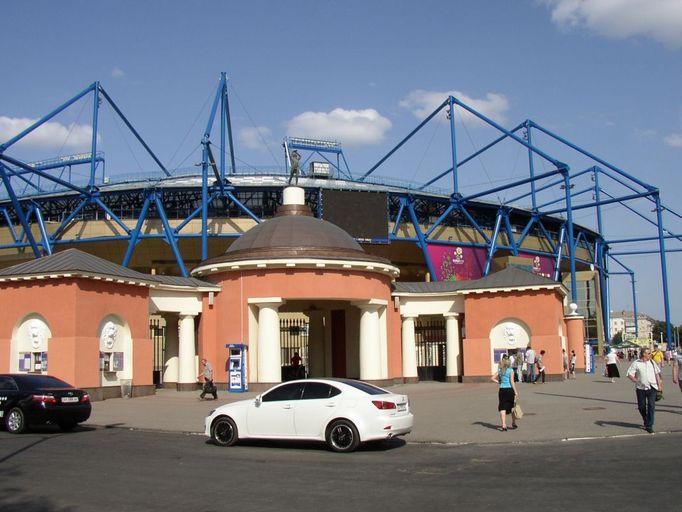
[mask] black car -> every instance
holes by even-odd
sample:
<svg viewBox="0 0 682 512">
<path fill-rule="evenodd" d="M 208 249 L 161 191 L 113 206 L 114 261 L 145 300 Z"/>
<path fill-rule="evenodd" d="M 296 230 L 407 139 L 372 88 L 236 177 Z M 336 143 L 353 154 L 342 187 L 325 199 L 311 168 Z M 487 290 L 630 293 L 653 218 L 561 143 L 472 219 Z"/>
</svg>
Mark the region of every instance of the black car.
<svg viewBox="0 0 682 512">
<path fill-rule="evenodd" d="M 23 433 L 30 425 L 45 424 L 56 424 L 64 431 L 70 431 L 79 423 L 87 420 L 91 413 L 91 405 L 88 393 L 52 376 L 27 374 L 0 374 L 0 416 L 4 421 L 7 431 L 11 433 Z"/>
</svg>

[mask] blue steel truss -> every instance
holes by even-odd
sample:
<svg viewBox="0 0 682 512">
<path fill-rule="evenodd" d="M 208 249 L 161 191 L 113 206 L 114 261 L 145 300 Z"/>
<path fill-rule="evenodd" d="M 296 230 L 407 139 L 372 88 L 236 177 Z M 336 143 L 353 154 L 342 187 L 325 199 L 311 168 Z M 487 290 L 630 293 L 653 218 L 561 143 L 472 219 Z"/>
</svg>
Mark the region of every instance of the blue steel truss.
<svg viewBox="0 0 682 512">
<path fill-rule="evenodd" d="M 548 254 L 522 246 L 529 235 L 536 232 L 546 243 L 555 261 L 554 280 L 559 280 L 561 262 L 566 262 L 570 271 L 572 301 L 577 301 L 576 264 L 591 266 L 599 271 L 603 317 L 607 339 L 609 320 L 609 280 L 610 276 L 629 275 L 633 292 L 633 307 L 637 316 L 634 272 L 620 261 L 621 256 L 657 253 L 660 257 L 667 340 L 672 345 L 666 254 L 682 249 L 666 249 L 666 240 L 682 241 L 682 236 L 664 229 L 663 212 L 682 220 L 680 215 L 661 203 L 660 191 L 529 119 L 509 130 L 451 95 L 369 170 L 356 179 L 356 183 L 370 182 L 372 174 L 440 113 L 445 112 L 449 121 L 451 166 L 418 186 L 389 194 L 395 204 L 390 220 L 393 224 L 390 240 L 415 242 L 421 250 L 431 276 L 437 276 L 428 248 L 429 244 L 466 245 L 485 248 L 487 252 L 484 274 L 489 274 L 495 253 L 502 251 Z M 52 253 L 57 244 L 79 242 L 65 238 L 68 226 L 81 215 L 97 209 L 120 229 L 121 234 L 87 239 L 88 242 L 119 240 L 128 243 L 122 265 L 128 266 L 136 247 L 144 239 L 161 238 L 171 247 L 180 275 L 189 275 L 178 242 L 184 238 L 201 238 L 201 260 L 208 259 L 208 237 L 239 236 L 234 234 L 211 233 L 208 224 L 210 208 L 232 209 L 258 223 L 261 219 L 239 196 L 230 178 L 237 174 L 234 150 L 226 73 L 222 72 L 202 140 L 201 192 L 164 189 L 163 178 L 136 194 L 119 200 L 130 201 L 138 215 L 136 225 L 131 229 L 115 211 L 110 200 L 103 198 L 100 188 L 104 183 L 104 156 L 97 148 L 98 117 L 102 100 L 107 102 L 158 166 L 163 177 L 172 176 L 99 83 L 94 83 L 23 131 L 0 146 L 0 175 L 7 199 L 0 202 L 0 219 L 8 226 L 13 242 L 0 248 L 30 249 L 36 258 Z M 90 153 L 30 163 L 24 162 L 7 154 L 12 146 L 57 115 L 88 95 L 92 95 L 92 140 Z M 463 167 L 503 141 L 512 141 L 526 149 L 528 156 L 528 177 L 469 195 L 460 194 L 458 177 Z M 603 207 L 614 204 L 622 205 L 656 228 L 658 236 L 607 239 L 603 227 Z M 455 120 L 456 106 L 499 132 L 499 137 L 460 160 Z M 302 139 L 285 139 L 285 151 L 296 149 L 310 153 L 319 155 L 335 169 L 338 175 L 353 179 L 340 147 L 307 143 Z M 534 143 L 536 132 L 594 162 L 593 166 L 576 172 Z M 454 218 L 461 219 L 481 237 L 483 243 L 438 240 L 435 236 L 436 230 Z M 528 191 L 494 207 L 492 226 L 482 225 L 474 211 L 488 195 L 527 186 Z M 48 204 L 39 198 L 56 191 L 62 191 L 61 205 L 66 215 L 50 233 L 43 217 Z M 573 223 L 574 212 L 586 209 L 596 212 L 597 231 L 583 229 Z M 426 190 L 444 177 L 452 181 L 449 196 L 439 201 L 428 195 Z M 634 242 L 658 242 L 654 250 L 612 252 L 611 247 Z M 181 201 L 193 206 L 174 227 L 169 220 L 168 210 Z M 519 210 L 513 203 L 530 198 L 531 209 L 525 212 L 525 224 L 519 233 L 514 227 L 520 221 L 511 219 Z M 642 198 L 652 202 L 655 219 L 640 213 L 627 203 Z M 557 185 L 563 189 L 563 198 L 540 204 L 538 194 Z M 162 233 L 145 233 L 142 226 L 152 213 L 161 220 Z M 89 166 L 87 184 L 71 179 L 71 166 Z M 215 159 L 211 135 L 217 117 L 220 125 L 219 160 Z M 628 193 L 613 194 L 603 189 L 602 182 L 606 179 L 627 189 Z M 201 218 L 200 234 L 182 232 L 191 221 Z M 574 191 L 577 178 L 591 176 L 592 186 Z M 535 170 L 535 159 L 545 161 L 552 169 L 538 174 Z M 591 260 L 576 260 L 577 247 L 586 248 Z M 399 225 L 412 225 L 415 236 L 400 235 Z M 583 199 L 591 193 L 593 199 L 575 205 L 575 198 Z M 610 260 L 623 271 L 609 271 Z M 315 202 L 317 194 L 309 190 L 308 199 Z M 36 238 L 31 229 L 36 224 L 40 239 Z M 326 152 L 336 156 L 336 161 L 326 157 Z"/>
</svg>

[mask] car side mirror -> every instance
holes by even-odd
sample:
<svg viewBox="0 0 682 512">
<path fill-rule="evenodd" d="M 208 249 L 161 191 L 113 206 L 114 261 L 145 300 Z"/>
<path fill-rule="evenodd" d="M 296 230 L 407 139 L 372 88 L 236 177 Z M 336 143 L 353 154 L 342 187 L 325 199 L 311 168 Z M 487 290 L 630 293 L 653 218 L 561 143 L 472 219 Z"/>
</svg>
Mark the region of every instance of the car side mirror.
<svg viewBox="0 0 682 512">
<path fill-rule="evenodd" d="M 254 403 L 256 407 L 260 407 L 261 403 L 261 395 L 259 395 L 255 398 Z"/>
</svg>

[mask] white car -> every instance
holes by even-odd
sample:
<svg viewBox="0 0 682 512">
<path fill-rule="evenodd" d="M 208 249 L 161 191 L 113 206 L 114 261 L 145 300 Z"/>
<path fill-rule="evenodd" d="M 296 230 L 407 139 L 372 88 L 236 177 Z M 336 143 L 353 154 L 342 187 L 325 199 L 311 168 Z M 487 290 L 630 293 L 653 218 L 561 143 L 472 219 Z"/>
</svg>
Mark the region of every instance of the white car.
<svg viewBox="0 0 682 512">
<path fill-rule="evenodd" d="M 279 384 L 253 399 L 243 400 L 218 407 L 205 420 L 205 432 L 218 446 L 230 446 L 243 439 L 317 440 L 326 442 L 330 449 L 339 452 L 350 452 L 356 449 L 361 442 L 386 439 L 407 434 L 412 431 L 414 418 L 406 395 L 395 394 L 370 384 L 351 379 L 304 379 Z"/>
</svg>

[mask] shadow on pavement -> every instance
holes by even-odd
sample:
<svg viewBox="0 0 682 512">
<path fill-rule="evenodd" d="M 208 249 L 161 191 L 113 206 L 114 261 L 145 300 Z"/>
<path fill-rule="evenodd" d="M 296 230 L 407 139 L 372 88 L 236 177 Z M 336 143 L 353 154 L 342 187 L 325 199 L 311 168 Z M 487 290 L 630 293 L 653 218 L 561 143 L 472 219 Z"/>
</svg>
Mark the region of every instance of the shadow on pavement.
<svg viewBox="0 0 682 512">
<path fill-rule="evenodd" d="M 599 420 L 594 422 L 596 426 L 605 427 L 611 426 L 629 428 L 640 430 L 642 429 L 642 425 L 628 422 L 612 421 L 603 421 Z"/>
<path fill-rule="evenodd" d="M 492 424 L 492 423 L 477 421 L 479 422 L 473 422 L 472 425 L 477 425 L 493 430 L 497 430 L 501 426 L 498 424 Z"/>
</svg>

